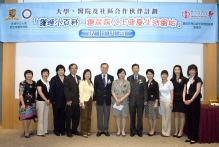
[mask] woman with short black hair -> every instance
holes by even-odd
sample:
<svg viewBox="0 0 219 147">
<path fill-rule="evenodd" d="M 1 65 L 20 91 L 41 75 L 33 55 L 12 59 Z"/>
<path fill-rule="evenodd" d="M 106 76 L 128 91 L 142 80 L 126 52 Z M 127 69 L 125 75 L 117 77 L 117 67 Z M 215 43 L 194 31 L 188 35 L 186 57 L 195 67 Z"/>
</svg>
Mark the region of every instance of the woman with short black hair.
<svg viewBox="0 0 219 147">
<path fill-rule="evenodd" d="M 42 78 L 41 79 L 37 81 L 37 102 L 36 100 L 37 108 L 38 120 L 37 135 L 45 137 L 45 134 L 48 134 L 48 117 L 50 101 L 49 94 L 50 84 L 49 86 L 49 81 L 47 80 L 49 76 L 49 70 L 45 68 L 45 69 L 42 70 L 41 73 Z"/>
<path fill-rule="evenodd" d="M 155 135 L 156 120 L 159 116 L 158 108 L 159 94 L 159 88 L 158 84 L 154 79 L 154 70 L 152 69 L 147 69 L 146 74 L 148 81 L 146 83 L 148 90 L 148 101 L 145 108 L 145 115 L 148 119 L 149 120 L 150 130 L 147 134 L 148 136 L 152 136 Z"/>
<path fill-rule="evenodd" d="M 171 115 L 173 104 L 173 90 L 174 88 L 172 82 L 167 79 L 168 77 L 168 72 L 167 70 L 163 70 L 161 73 L 161 76 L 162 80 L 159 84 L 160 100 L 160 104 L 162 120 L 162 132 L 161 136 L 164 137 L 169 137 L 171 134 Z"/>
<path fill-rule="evenodd" d="M 126 72 L 124 69 L 120 68 L 117 72 L 118 79 L 114 81 L 113 80 L 112 86 L 112 90 L 111 88 L 112 94 L 112 101 L 113 105 L 117 105 L 118 106 L 122 105 L 124 107 L 120 110 L 116 109 L 118 108 L 113 108 L 113 116 L 117 117 L 116 118 L 117 126 L 118 130 L 116 134 L 116 136 L 118 136 L 122 135 L 122 137 L 124 137 L 126 136 L 125 132 L 125 128 L 126 120 L 128 116 L 128 108 L 129 110 L 128 101 L 128 97 L 130 94 L 130 82 L 126 80 L 125 79 Z M 122 130 L 120 127 L 120 117 L 122 117 Z"/>
<path fill-rule="evenodd" d="M 190 144 L 193 144 L 197 142 L 198 140 L 198 134 L 200 115 L 200 98 L 202 98 L 201 91 L 201 87 L 203 83 L 201 78 L 199 77 L 198 76 L 198 69 L 196 65 L 192 64 L 188 66 L 187 74 L 189 78 L 187 83 L 186 90 L 186 99 L 184 102 L 186 106 L 186 123 L 188 127 L 188 139 L 184 142 L 190 142 Z"/>
<path fill-rule="evenodd" d="M 24 130 L 24 135 L 26 138 L 30 138 L 31 137 L 29 136 L 34 134 L 29 132 L 29 128 L 31 120 L 37 117 L 36 110 L 35 102 L 36 90 L 36 82 L 32 80 L 33 76 L 33 72 L 30 70 L 26 70 L 24 73 L 25 80 L 21 82 L 20 81 L 19 88 L 20 106 L 19 119 L 22 120 L 23 120 L 23 125 L 25 132 Z"/>
<path fill-rule="evenodd" d="M 50 92 L 49 90 L 50 97 L 50 101 L 52 105 L 53 109 L 53 113 L 54 133 L 56 136 L 60 136 L 60 133 L 63 137 L 65 134 L 65 116 L 66 116 L 65 112 L 66 102 L 64 92 L 64 85 L 65 71 L 65 67 L 61 64 L 56 67 L 56 72 L 57 74 L 53 77 L 51 78 L 50 83 Z"/>
</svg>

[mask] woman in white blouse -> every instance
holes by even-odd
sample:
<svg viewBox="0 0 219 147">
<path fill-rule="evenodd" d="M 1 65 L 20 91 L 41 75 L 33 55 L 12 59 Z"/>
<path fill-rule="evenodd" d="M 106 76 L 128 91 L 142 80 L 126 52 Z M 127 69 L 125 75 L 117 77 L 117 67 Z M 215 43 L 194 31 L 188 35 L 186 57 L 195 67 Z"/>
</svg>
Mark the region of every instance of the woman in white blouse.
<svg viewBox="0 0 219 147">
<path fill-rule="evenodd" d="M 172 82 L 167 80 L 168 76 L 168 71 L 164 70 L 161 73 L 162 82 L 159 83 L 160 100 L 160 104 L 162 120 L 162 132 L 161 136 L 164 137 L 169 137 L 171 132 L 171 115 L 173 104 L 173 86 Z"/>
<path fill-rule="evenodd" d="M 89 69 L 85 69 L 83 75 L 83 79 L 79 84 L 79 93 L 80 107 L 81 107 L 80 111 L 81 119 L 81 132 L 84 138 L 88 138 L 89 135 L 90 137 L 91 119 L 92 105 L 94 89 L 93 86 L 91 79 L 91 71 Z"/>
</svg>

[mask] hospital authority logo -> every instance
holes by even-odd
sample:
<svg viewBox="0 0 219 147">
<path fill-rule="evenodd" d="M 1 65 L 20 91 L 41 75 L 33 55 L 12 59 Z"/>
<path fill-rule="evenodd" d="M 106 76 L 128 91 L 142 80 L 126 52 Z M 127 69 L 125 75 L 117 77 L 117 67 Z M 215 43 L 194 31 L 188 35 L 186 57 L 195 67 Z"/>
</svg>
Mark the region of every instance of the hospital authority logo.
<svg viewBox="0 0 219 147">
<path fill-rule="evenodd" d="M 16 9 L 9 9 L 8 12 L 8 17 L 4 19 L 5 21 L 12 20 L 20 20 L 20 19 L 16 17 Z"/>
<path fill-rule="evenodd" d="M 212 11 L 208 11 L 208 15 L 210 18 L 211 20 L 211 18 L 214 14 L 214 12 Z"/>
<path fill-rule="evenodd" d="M 214 14 L 214 12 L 210 10 L 211 11 L 201 10 L 189 10 L 191 11 L 186 10 L 182 12 L 182 16 L 186 19 L 190 18 L 191 19 L 196 19 L 203 20 L 211 18 L 209 19 L 211 19 Z"/>
<path fill-rule="evenodd" d="M 190 16 L 190 12 L 189 12 L 185 10 L 186 11 L 182 12 L 182 16 L 186 19 Z"/>
<path fill-rule="evenodd" d="M 22 13 L 23 18 L 25 19 L 29 19 L 32 15 L 32 14 L 31 10 L 27 9 L 25 9 Z"/>
</svg>

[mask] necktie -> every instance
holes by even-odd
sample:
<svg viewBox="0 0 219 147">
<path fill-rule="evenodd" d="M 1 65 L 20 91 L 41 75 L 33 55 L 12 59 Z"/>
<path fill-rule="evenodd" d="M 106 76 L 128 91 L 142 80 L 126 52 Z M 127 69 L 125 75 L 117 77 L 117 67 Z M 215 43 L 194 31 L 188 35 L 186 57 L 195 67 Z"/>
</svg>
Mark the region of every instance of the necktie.
<svg viewBox="0 0 219 147">
<path fill-rule="evenodd" d="M 106 86 L 105 75 L 103 75 L 103 80 L 102 78 L 104 86 L 105 87 Z"/>
<path fill-rule="evenodd" d="M 78 83 L 77 78 L 75 74 L 74 78 L 75 76 L 75 80 L 78 85 Z"/>
<path fill-rule="evenodd" d="M 137 76 L 134 76 L 134 80 L 137 81 Z"/>
</svg>

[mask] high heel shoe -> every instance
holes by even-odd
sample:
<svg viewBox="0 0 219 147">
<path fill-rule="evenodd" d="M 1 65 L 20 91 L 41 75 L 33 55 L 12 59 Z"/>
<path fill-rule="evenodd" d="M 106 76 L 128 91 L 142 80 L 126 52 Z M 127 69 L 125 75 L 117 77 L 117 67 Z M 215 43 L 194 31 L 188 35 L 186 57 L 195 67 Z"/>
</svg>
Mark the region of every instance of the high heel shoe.
<svg viewBox="0 0 219 147">
<path fill-rule="evenodd" d="M 88 135 L 83 135 L 84 138 L 88 138 Z"/>
<path fill-rule="evenodd" d="M 175 135 L 174 133 L 173 137 L 177 137 L 179 133 L 179 132 Z"/>
<path fill-rule="evenodd" d="M 29 135 L 34 135 L 34 133 L 32 132 L 30 132 Z"/>
<path fill-rule="evenodd" d="M 150 136 L 154 136 L 156 134 L 156 130 L 153 134 L 148 133 L 147 135 Z"/>
<path fill-rule="evenodd" d="M 26 138 L 30 138 L 30 135 L 26 135 L 28 136 L 23 136 Z"/>
<path fill-rule="evenodd" d="M 188 139 L 186 140 L 184 141 L 186 142 L 190 142 L 192 140 Z"/>
<path fill-rule="evenodd" d="M 26 136 L 25 134 L 25 130 L 24 132 L 24 137 L 26 138 L 30 138 L 30 134 Z"/>
<path fill-rule="evenodd" d="M 195 141 L 191 141 L 190 144 L 195 144 L 197 142 Z"/>
<path fill-rule="evenodd" d="M 122 134 L 117 134 L 116 132 L 116 136 L 120 137 L 119 136 Z"/>
<path fill-rule="evenodd" d="M 183 134 L 180 136 L 176 135 L 178 136 L 175 138 L 180 138 L 184 135 Z"/>
<path fill-rule="evenodd" d="M 38 135 L 36 136 L 42 137 L 46 137 L 45 133 L 44 135 Z"/>
</svg>

